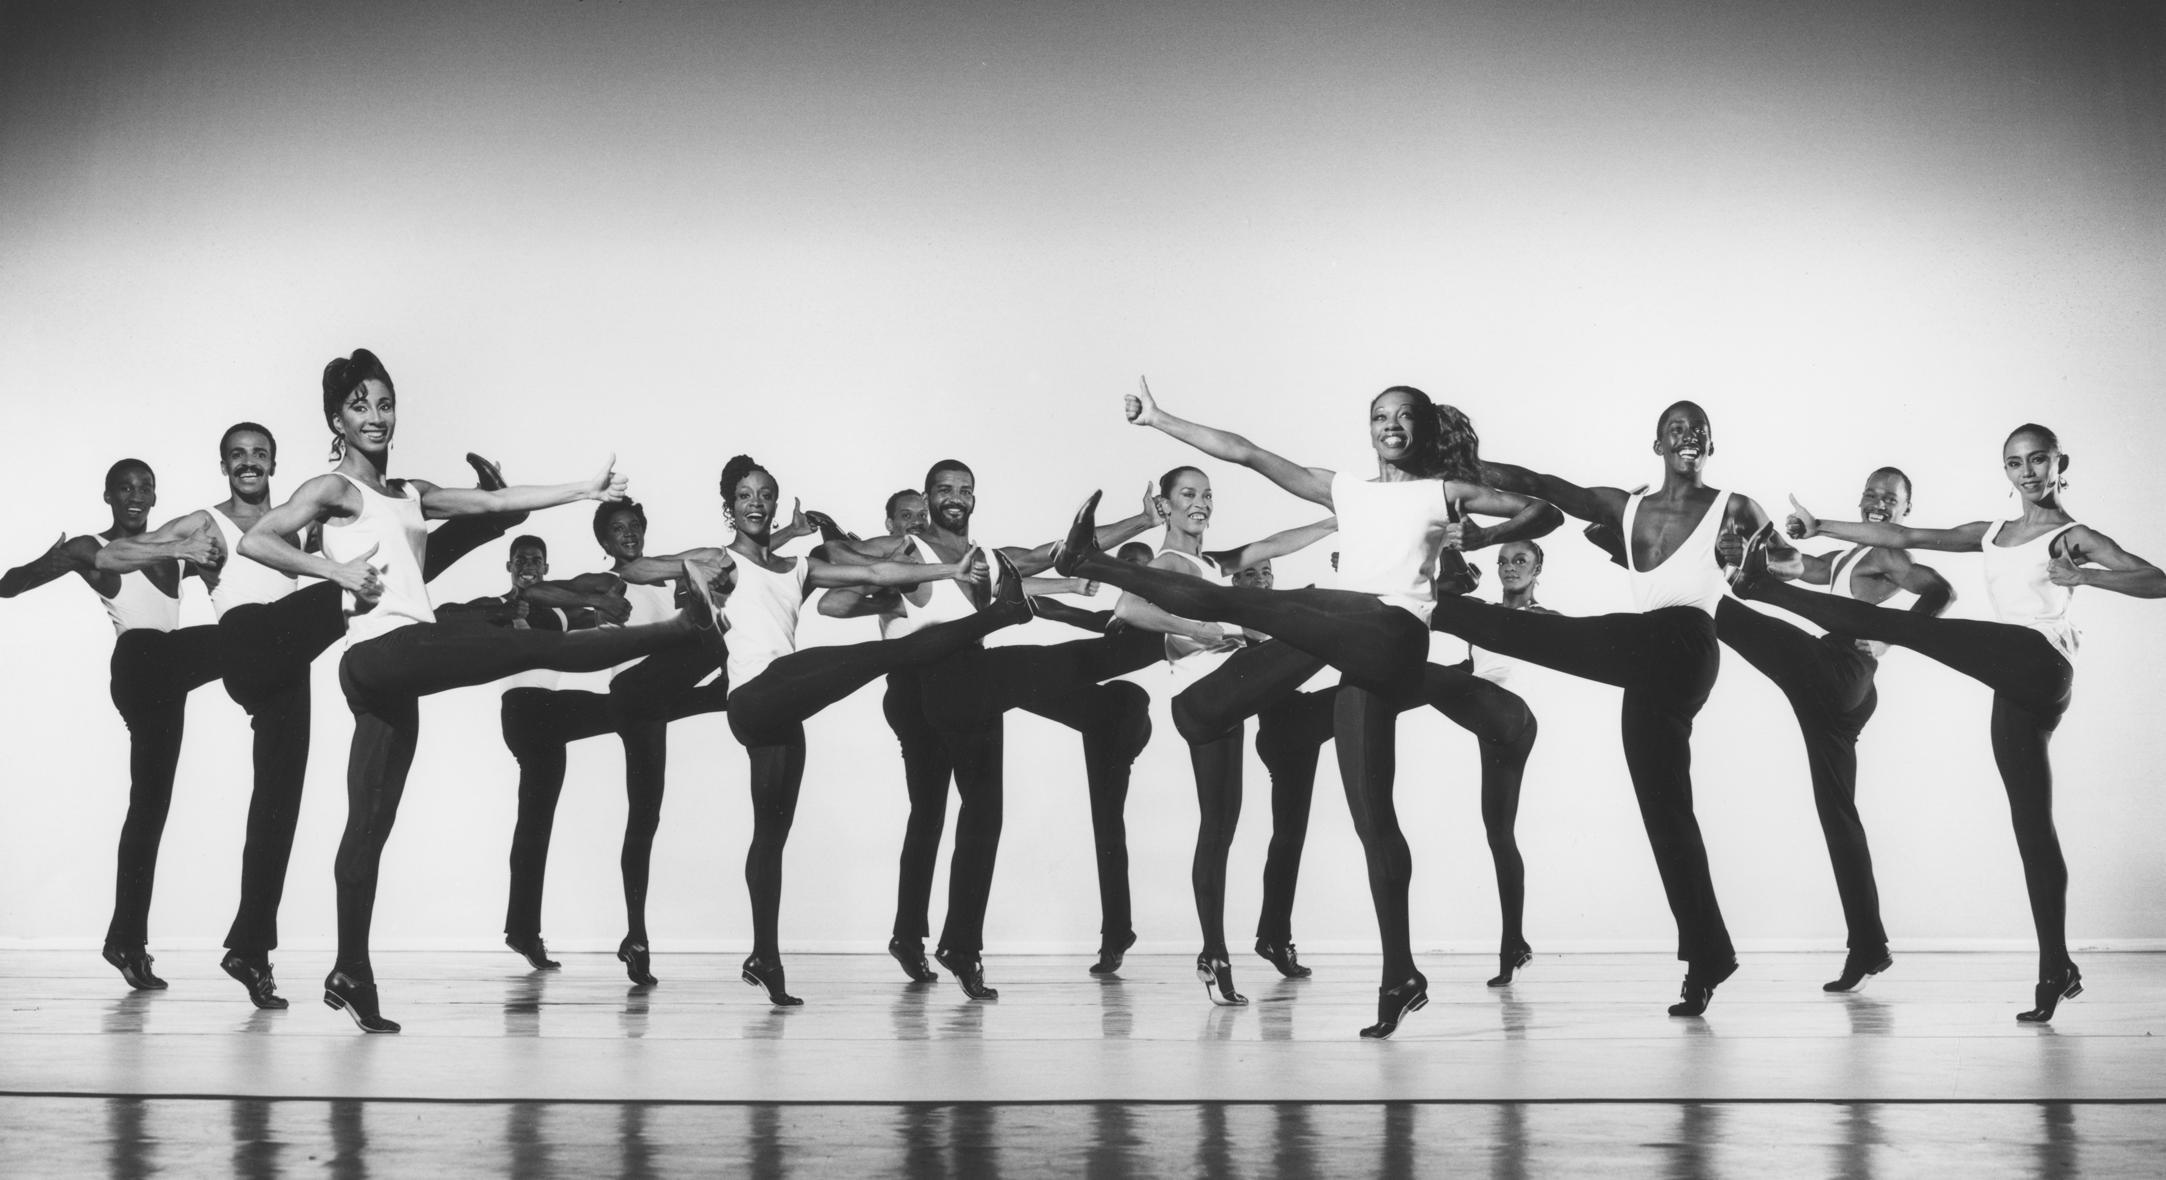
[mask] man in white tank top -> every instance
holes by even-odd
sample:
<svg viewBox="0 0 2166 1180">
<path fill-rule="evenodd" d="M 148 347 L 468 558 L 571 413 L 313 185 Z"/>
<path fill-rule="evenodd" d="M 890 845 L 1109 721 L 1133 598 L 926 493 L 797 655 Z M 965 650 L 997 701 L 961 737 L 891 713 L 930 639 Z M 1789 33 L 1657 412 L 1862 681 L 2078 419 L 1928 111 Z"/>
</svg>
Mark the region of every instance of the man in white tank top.
<svg viewBox="0 0 2166 1180">
<path fill-rule="evenodd" d="M 131 791 L 118 845 L 114 910 L 102 954 L 136 990 L 160 990 L 167 984 L 153 973 L 147 946 L 147 925 L 156 865 L 183 736 L 186 695 L 219 675 L 215 627 L 178 628 L 180 584 L 185 575 L 206 576 L 226 556 L 215 534 L 196 529 L 163 544 L 137 547 L 135 560 L 125 563 L 100 560 L 109 545 L 126 546 L 146 535 L 148 517 L 157 500 L 155 475 L 141 460 L 124 459 L 108 470 L 103 497 L 112 514 L 109 528 L 94 536 L 63 537 L 41 557 L 0 575 L 0 598 L 8 598 L 76 572 L 104 602 L 117 633 L 111 664 L 111 697 L 129 730 Z"/>
<path fill-rule="evenodd" d="M 979 693 L 969 668 L 974 652 L 912 674 L 891 676 L 884 708 L 902 747 L 911 807 L 899 867 L 898 902 L 889 951 L 915 980 L 935 980 L 922 945 L 929 932 L 929 895 L 951 775 L 961 802 L 951 869 L 949 913 L 939 946 L 969 962 L 982 952 L 984 919 L 999 838 L 999 810 L 1004 788 L 1002 709 L 991 708 L 992 722 L 963 729 L 937 727 L 925 709 L 925 685 L 937 683 L 939 692 Z M 969 534 L 975 507 L 975 474 L 959 460 L 940 460 L 928 470 L 922 491 L 928 519 L 920 533 L 907 532 L 912 521 L 893 519 L 900 497 L 890 497 L 891 528 L 900 523 L 906 530 L 871 541 L 830 543 L 828 559 L 840 562 L 902 561 L 954 561 L 978 547 Z M 953 582 L 944 587 L 927 584 L 902 596 L 890 618 L 931 620 L 937 595 L 952 593 Z M 1137 515 L 1098 529 L 1099 544 L 1112 549 L 1159 522 L 1147 503 Z M 1026 577 L 1049 569 L 1056 541 L 1030 548 L 1004 547 L 1000 550 Z M 858 600 L 838 595 L 821 603 L 821 613 L 838 616 L 857 612 Z M 960 601 L 952 610 L 974 609 L 975 604 Z"/>
<path fill-rule="evenodd" d="M 1749 535 L 1768 525 L 1768 515 L 1748 497 L 1711 488 L 1704 481 L 1704 465 L 1713 454 L 1712 429 L 1704 409 L 1682 400 L 1663 409 L 1650 449 L 1664 462 L 1663 483 L 1645 496 L 1610 487 L 1585 487 L 1509 464 L 1483 463 L 1484 481 L 1495 487 L 1543 497 L 1570 515 L 1616 530 L 1626 547 L 1635 612 L 1583 618 L 1539 615 L 1455 599 L 1441 601 L 1434 624 L 1482 648 L 1624 688 L 1622 734 L 1631 780 L 1679 934 L 1677 957 L 1688 963 L 1681 1002 L 1668 1009 L 1674 1017 L 1703 1014 L 1716 987 L 1736 970 L 1734 947 L 1720 913 L 1692 800 L 1690 733 L 1720 666 L 1713 619 L 1726 589 L 1715 551 L 1719 534 Z"/>
</svg>

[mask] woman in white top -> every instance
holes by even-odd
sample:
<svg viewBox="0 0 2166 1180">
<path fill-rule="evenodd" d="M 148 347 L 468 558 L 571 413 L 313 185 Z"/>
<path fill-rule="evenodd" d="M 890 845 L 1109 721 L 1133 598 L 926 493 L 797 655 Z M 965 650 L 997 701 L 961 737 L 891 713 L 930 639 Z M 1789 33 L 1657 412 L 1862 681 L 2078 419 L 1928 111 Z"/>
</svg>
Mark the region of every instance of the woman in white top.
<svg viewBox="0 0 2166 1180">
<path fill-rule="evenodd" d="M 2166 597 L 2166 573 L 2070 516 L 2060 502 L 2068 459 L 2051 429 L 2027 423 L 2008 436 L 2003 448 L 2003 470 L 2022 503 L 2022 513 L 2011 521 L 1978 521 L 1947 530 L 1821 520 L 1797 504 L 1787 523 L 1792 537 L 1828 536 L 1857 544 L 1982 553 L 1989 597 L 1999 622 L 1941 618 L 1810 592 L 1765 577 L 1765 548 L 1749 549 L 1739 594 L 1775 604 L 1833 632 L 1908 647 L 1987 685 L 1994 693 L 1990 740 L 2007 795 L 2039 945 L 2039 976 L 2032 1008 L 2016 1016 L 2026 1024 L 2050 1021 L 2058 1003 L 2082 992 L 2081 973 L 2068 955 L 2065 931 L 2067 869 L 2051 816 L 2052 779 L 2047 746 L 2070 700 L 2077 635 L 2066 614 L 2075 586 L 2090 585 L 2141 598 Z"/>
<path fill-rule="evenodd" d="M 689 612 L 665 623 L 567 633 L 495 627 L 478 618 L 437 623 L 424 584 L 425 520 L 532 510 L 585 500 L 622 499 L 626 481 L 606 467 L 590 480 L 551 486 L 457 489 L 388 477 L 388 466 L 396 422 L 396 400 L 389 373 L 366 349 L 328 363 L 323 378 L 323 407 L 338 464 L 332 473 L 310 479 L 284 504 L 262 515 L 241 539 L 242 554 L 278 571 L 335 582 L 345 591 L 348 647 L 340 663 L 340 681 L 356 719 L 348 772 L 349 814 L 335 863 L 338 898 L 338 959 L 325 984 L 325 1004 L 348 1012 L 364 1032 L 398 1032 L 399 1024 L 382 1018 L 367 947 L 378 871 L 418 740 L 418 698 L 451 688 L 476 685 L 535 668 L 593 671 L 713 633 L 705 613 Z M 321 524 L 323 554 L 304 553 L 290 538 Z M 700 583 L 715 571 L 688 567 L 683 576 Z"/>
<path fill-rule="evenodd" d="M 727 712 L 732 732 L 747 750 L 755 824 L 745 869 L 753 913 L 754 944 L 740 971 L 745 983 L 763 988 L 778 1007 L 803 1003 L 787 993 L 778 935 L 783 853 L 797 805 L 806 760 L 805 720 L 889 672 L 941 661 L 999 629 L 1031 618 L 1021 580 L 1004 556 L 998 556 L 1002 577 L 997 597 L 987 596 L 975 615 L 919 629 L 902 638 L 797 650 L 796 625 L 806 595 L 812 590 L 846 586 L 912 588 L 924 583 L 951 580 L 981 586 L 989 576 L 982 550 L 954 564 L 880 562 L 844 565 L 813 558 L 786 558 L 771 552 L 780 488 L 771 474 L 748 456 L 738 454 L 725 464 L 719 485 L 735 536 L 727 549 L 698 549 L 668 558 L 642 558 L 622 564 L 617 572 L 630 583 L 664 580 L 681 563 L 714 562 L 734 581 L 719 612 L 729 650 Z"/>
<path fill-rule="evenodd" d="M 1195 971 L 1214 1005 L 1246 1004 L 1234 985 L 1224 930 L 1225 884 L 1229 854 L 1242 803 L 1243 722 L 1238 718 L 1230 729 L 1189 745 L 1199 807 L 1199 826 L 1192 866 L 1192 884 L 1204 945 L 1196 960 Z M 1184 466 L 1168 471 L 1159 481 L 1158 511 L 1166 521 L 1165 541 L 1149 567 L 1203 580 L 1217 586 L 1230 585 L 1230 571 L 1246 568 L 1305 547 L 1333 531 L 1330 519 L 1232 549 L 1206 553 L 1202 543 L 1216 506 L 1210 479 L 1200 469 Z M 1195 688 L 1226 667 L 1251 638 L 1237 626 L 1191 620 L 1168 612 L 1131 593 L 1124 593 L 1115 605 L 1114 616 L 1136 629 L 1163 634 L 1165 656 L 1176 677 Z M 1315 664 L 1304 660 L 1304 680 Z"/>
<path fill-rule="evenodd" d="M 1408 386 L 1389 387 L 1370 402 L 1369 435 L 1378 470 L 1374 480 L 1296 464 L 1235 434 L 1186 421 L 1160 410 L 1145 386 L 1125 400 L 1129 421 L 1156 428 L 1217 458 L 1250 467 L 1291 493 L 1335 511 L 1340 537 L 1339 589 L 1264 590 L 1217 586 L 1170 571 L 1126 566 L 1097 555 L 1091 529 L 1095 495 L 1079 514 L 1055 566 L 1061 574 L 1097 577 L 1187 618 L 1237 623 L 1338 667 L 1347 686 L 1335 701 L 1338 757 L 1357 831 L 1362 836 L 1384 949 L 1384 984 L 1379 988 L 1378 1021 L 1362 1035 L 1387 1038 L 1405 1014 L 1426 1005 L 1426 980 L 1412 963 L 1406 904 L 1411 859 L 1391 799 L 1396 715 L 1402 701 L 1420 694 L 1428 647 L 1426 623 L 1435 599 L 1429 575 L 1445 546 L 1469 548 L 1548 533 L 1562 518 L 1555 507 L 1534 498 L 1494 490 L 1479 483 L 1463 415 Z M 1228 693 L 1235 718 L 1256 711 L 1252 691 Z M 1492 529 L 1462 521 L 1460 510 L 1507 519 Z"/>
</svg>

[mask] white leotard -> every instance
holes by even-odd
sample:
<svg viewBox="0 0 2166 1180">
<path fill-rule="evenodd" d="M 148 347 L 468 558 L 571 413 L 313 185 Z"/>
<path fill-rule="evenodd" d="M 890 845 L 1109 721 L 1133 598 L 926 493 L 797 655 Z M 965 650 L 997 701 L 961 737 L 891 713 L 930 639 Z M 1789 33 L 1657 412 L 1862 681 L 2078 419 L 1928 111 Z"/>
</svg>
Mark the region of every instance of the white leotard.
<svg viewBox="0 0 2166 1180">
<path fill-rule="evenodd" d="M 113 598 L 99 597 L 118 634 L 139 629 L 173 632 L 178 626 L 180 610 L 179 597 L 169 595 L 155 585 L 144 571 L 138 570 L 118 575 L 119 590 Z"/>
<path fill-rule="evenodd" d="M 1231 653 L 1227 651 L 1205 648 L 1189 637 L 1168 634 L 1164 638 L 1165 657 L 1184 680 L 1200 678 L 1224 663 Z M 1197 556 L 1169 548 L 1162 548 L 1159 552 L 1180 558 L 1191 566 L 1196 575 L 1218 586 L 1230 585 L 1230 578 L 1216 562 L 1207 556 Z M 1224 623 L 1202 622 L 1200 626 L 1217 629 L 1226 634 L 1238 634 L 1239 628 Z"/>
<path fill-rule="evenodd" d="M 428 535 L 418 492 L 407 481 L 393 481 L 401 495 L 388 496 L 375 492 L 342 472 L 336 472 L 358 491 L 362 509 L 348 522 L 326 521 L 322 531 L 323 556 L 335 562 L 349 562 L 376 546 L 368 562 L 378 570 L 383 593 L 373 606 L 356 614 L 352 593 L 342 593 L 349 646 L 374 638 L 411 623 L 431 623 L 436 621 L 423 578 L 424 553 Z"/>
<path fill-rule="evenodd" d="M 1995 522 L 1981 541 L 1987 595 L 2000 622 L 2037 629 L 2072 664 L 2078 650 L 2079 634 L 2066 617 L 2074 588 L 2055 585 L 2048 576 L 2053 541 L 2078 525 L 2074 521 L 2017 545 L 2003 547 L 1994 543 L 2009 522 Z"/>
<path fill-rule="evenodd" d="M 1856 601 L 1852 579 L 1856 564 L 1870 547 L 1860 546 L 1838 557 L 1831 568 L 1829 593 Z M 1895 593 L 1878 605 L 1888 609 L 1906 610 L 1918 600 L 1916 594 L 1898 587 Z M 1858 646 L 1876 658 L 1884 658 L 1890 646 L 1882 641 L 1859 639 L 1854 641 Z"/>
<path fill-rule="evenodd" d="M 1431 479 L 1384 482 L 1370 482 L 1345 473 L 1335 473 L 1330 486 L 1340 539 L 1337 588 L 1376 595 L 1380 600 L 1412 612 L 1426 624 L 1434 608 L 1434 590 L 1430 577 L 1443 543 L 1443 532 L 1450 519 L 1443 481 Z"/>
<path fill-rule="evenodd" d="M 204 510 L 217 527 L 227 555 L 210 593 L 214 613 L 220 617 L 236 606 L 274 602 L 295 591 L 297 579 L 267 566 L 241 553 L 239 544 L 242 533 L 240 527 L 215 506 Z"/>
<path fill-rule="evenodd" d="M 1676 606 L 1695 607 L 1712 617 L 1728 589 L 1725 575 L 1715 559 L 1715 544 L 1732 495 L 1718 492 L 1691 534 L 1651 570 L 1638 571 L 1631 554 L 1637 511 L 1645 497 L 1638 492 L 1630 496 L 1622 519 L 1627 556 L 1628 578 L 1635 610 L 1643 613 Z"/>
<path fill-rule="evenodd" d="M 929 589 L 926 602 L 922 606 L 910 601 L 910 591 L 903 592 L 901 614 L 883 614 L 879 620 L 882 637 L 889 639 L 901 638 L 932 624 L 967 617 L 978 610 L 961 583 L 942 577 L 918 588 Z M 921 538 L 913 535 L 908 538 L 919 560 L 927 564 L 947 564 Z M 730 682 L 734 685 L 740 683 L 733 674 Z"/>
<path fill-rule="evenodd" d="M 734 561 L 735 586 L 721 609 L 727 626 L 724 635 L 728 653 L 726 669 L 732 695 L 762 673 L 776 659 L 795 651 L 795 630 L 805 594 L 810 562 L 794 558 L 788 571 L 772 572 L 741 556 Z"/>
</svg>

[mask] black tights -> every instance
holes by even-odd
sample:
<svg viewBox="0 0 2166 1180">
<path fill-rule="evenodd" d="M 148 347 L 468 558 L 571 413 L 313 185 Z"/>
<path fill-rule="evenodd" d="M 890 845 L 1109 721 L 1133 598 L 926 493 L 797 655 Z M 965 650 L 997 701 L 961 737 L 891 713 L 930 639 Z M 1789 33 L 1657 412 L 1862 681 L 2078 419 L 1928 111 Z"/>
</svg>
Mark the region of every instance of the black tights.
<svg viewBox="0 0 2166 1180">
<path fill-rule="evenodd" d="M 452 688 L 472 686 L 528 670 L 595 671 L 706 636 L 679 621 L 565 633 L 496 627 L 478 620 L 409 624 L 350 647 L 340 663 L 340 682 L 356 719 L 348 770 L 349 814 L 334 866 L 338 890 L 338 969 L 364 981 L 374 979 L 368 956 L 369 933 L 381 856 L 396 817 L 418 740 L 418 697 Z"/>
<path fill-rule="evenodd" d="M 780 657 L 729 696 L 730 729 L 748 752 L 754 825 L 745 871 L 753 912 L 754 954 L 773 962 L 779 957 L 778 935 L 783 853 L 794 818 L 805 764 L 804 721 L 880 676 L 949 659 L 982 640 L 985 635 L 1014 621 L 1005 611 L 981 611 L 968 618 L 929 626 L 900 639 L 805 649 Z"/>
<path fill-rule="evenodd" d="M 217 626 L 198 626 L 169 631 L 134 629 L 119 634 L 110 661 L 112 699 L 130 734 L 130 793 L 116 855 L 115 904 L 104 943 L 110 948 L 139 949 L 145 945 L 157 858 L 170 805 L 184 730 L 187 693 L 218 677 L 221 660 Z"/>
<path fill-rule="evenodd" d="M 1716 968 L 1734 962 L 1734 949 L 1719 909 L 1692 800 L 1690 737 L 1694 719 L 1707 698 L 1720 664 L 1713 619 L 1691 606 L 1580 618 L 1514 610 L 1462 597 L 1440 598 L 1431 624 L 1480 648 L 1622 688 L 1621 732 L 1627 766 L 1656 863 L 1679 932 L 1678 957 L 1697 967 Z"/>
<path fill-rule="evenodd" d="M 1079 574 L 1129 591 L 1174 614 L 1191 619 L 1234 623 L 1261 633 L 1327 661 L 1352 683 L 1385 693 L 1416 693 L 1428 645 L 1419 620 L 1406 610 L 1385 603 L 1372 594 L 1326 589 L 1268 590 L 1215 584 L 1187 573 L 1151 568 L 1093 553 L 1080 564 Z"/>
<path fill-rule="evenodd" d="M 1907 647 L 1982 683 L 1994 692 L 1990 731 L 1993 753 L 2007 796 L 2039 946 L 2040 977 L 2056 973 L 2067 964 L 2066 925 L 2067 866 L 2052 818 L 2052 775 L 2047 746 L 2071 698 L 2072 665 L 2043 635 L 2032 628 L 2004 623 L 1942 618 L 1883 608 L 1770 581 L 1755 596 L 1793 612 L 1830 631 Z"/>
<path fill-rule="evenodd" d="M 1867 838 L 1856 802 L 1858 736 L 1878 705 L 1874 679 L 1879 662 L 1845 635 L 1818 637 L 1727 597 L 1716 612 L 1717 636 L 1783 690 L 1799 723 L 1818 815 L 1828 849 L 1846 925 L 1848 948 L 1854 958 L 1876 958 L 1886 953 L 1887 945 Z"/>
</svg>

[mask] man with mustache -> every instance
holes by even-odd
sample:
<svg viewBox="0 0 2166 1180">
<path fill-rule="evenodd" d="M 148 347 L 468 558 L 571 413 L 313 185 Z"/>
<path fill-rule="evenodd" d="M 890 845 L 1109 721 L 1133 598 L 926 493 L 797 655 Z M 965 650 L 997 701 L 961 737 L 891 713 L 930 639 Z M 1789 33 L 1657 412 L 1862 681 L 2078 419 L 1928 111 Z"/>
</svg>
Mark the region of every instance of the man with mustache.
<svg viewBox="0 0 2166 1180">
<path fill-rule="evenodd" d="M 208 537 L 218 557 L 215 573 L 205 577 L 218 620 L 216 627 L 183 629 L 216 637 L 201 683 L 222 675 L 229 696 L 250 715 L 253 734 L 253 779 L 237 911 L 220 968 L 245 987 L 256 1008 L 283 1009 L 267 954 L 277 946 L 277 917 L 297 822 L 310 742 L 310 663 L 345 633 L 339 587 L 326 581 L 298 589 L 296 580 L 239 554 L 239 538 L 269 509 L 277 445 L 269 429 L 251 421 L 230 426 L 219 441 L 219 464 L 230 488 L 227 500 L 175 519 L 153 532 L 115 540 L 92 555 L 96 570 L 106 576 L 154 570 L 185 559 Z M 424 576 L 431 579 L 469 551 L 501 535 L 525 518 L 520 514 L 450 520 L 429 538 Z M 140 968 L 117 964 L 134 987 L 155 989 L 166 985 L 149 972 L 149 956 L 138 953 Z M 469 453 L 481 487 L 504 486 L 495 464 Z M 172 733 L 176 758 L 179 732 L 177 710 Z M 171 770 L 166 771 L 165 798 L 170 800 Z"/>
</svg>

